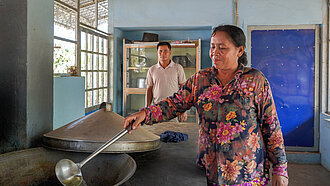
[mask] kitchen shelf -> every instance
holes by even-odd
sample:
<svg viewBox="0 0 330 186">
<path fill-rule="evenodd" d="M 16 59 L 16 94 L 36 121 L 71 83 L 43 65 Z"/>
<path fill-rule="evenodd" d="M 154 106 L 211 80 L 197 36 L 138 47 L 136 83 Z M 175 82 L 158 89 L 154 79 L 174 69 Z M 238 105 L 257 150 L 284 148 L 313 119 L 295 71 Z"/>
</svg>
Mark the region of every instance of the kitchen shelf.
<svg viewBox="0 0 330 186">
<path fill-rule="evenodd" d="M 129 42 L 124 37 L 123 42 L 123 102 L 123 106 L 124 116 L 139 111 L 140 108 L 145 107 L 145 100 L 146 88 L 145 81 L 147 74 L 149 68 L 158 62 L 157 53 L 157 49 L 156 49 L 158 42 Z M 185 74 L 187 79 L 192 75 L 200 70 L 200 62 L 201 40 L 200 39 L 187 41 L 182 40 L 168 41 L 167 42 L 171 43 L 172 51 L 172 60 L 177 63 L 183 66 Z M 197 121 L 196 112 L 194 107 L 188 111 L 188 121 L 194 122 Z"/>
</svg>

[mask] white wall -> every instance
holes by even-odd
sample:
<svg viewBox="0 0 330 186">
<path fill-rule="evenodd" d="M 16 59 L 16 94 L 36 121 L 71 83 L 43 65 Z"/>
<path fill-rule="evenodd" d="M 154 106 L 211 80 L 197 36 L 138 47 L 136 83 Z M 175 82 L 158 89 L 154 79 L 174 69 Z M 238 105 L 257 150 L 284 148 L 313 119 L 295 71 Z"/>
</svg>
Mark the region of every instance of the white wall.
<svg viewBox="0 0 330 186">
<path fill-rule="evenodd" d="M 137 1 L 127 0 L 122 0 L 118 1 L 114 0 L 114 27 L 149 27 L 184 26 L 207 26 L 224 22 L 228 23 L 232 23 L 232 1 L 228 0 L 179 0 L 141 0 Z"/>
<path fill-rule="evenodd" d="M 165 0 L 141 0 L 137 1 L 127 0 L 112 0 L 114 4 L 113 23 L 113 27 L 158 27 L 181 26 L 215 26 L 221 24 L 234 24 L 233 13 L 233 9 L 234 5 L 232 0 Z M 323 16 L 322 10 L 326 7 L 326 0 L 244 0 L 240 0 L 238 5 L 239 25 L 246 30 L 247 25 L 280 25 L 313 24 L 321 24 Z"/>
<path fill-rule="evenodd" d="M 276 1 L 268 0 L 245 0 L 241 1 L 239 7 L 240 21 L 240 26 L 244 26 L 245 29 L 249 25 L 286 25 L 309 24 L 321 24 L 323 16 L 322 13 L 323 6 L 326 5 L 326 1 L 322 0 L 280 0 Z"/>
</svg>

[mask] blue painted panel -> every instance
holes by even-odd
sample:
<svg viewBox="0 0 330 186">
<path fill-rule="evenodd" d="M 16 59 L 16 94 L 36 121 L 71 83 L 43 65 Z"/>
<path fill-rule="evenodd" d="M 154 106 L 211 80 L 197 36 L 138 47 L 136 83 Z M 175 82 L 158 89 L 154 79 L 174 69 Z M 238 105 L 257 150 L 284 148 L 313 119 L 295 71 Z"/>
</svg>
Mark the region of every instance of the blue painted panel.
<svg viewBox="0 0 330 186">
<path fill-rule="evenodd" d="M 68 77 L 54 77 L 53 100 L 54 105 L 53 106 L 53 129 L 56 129 L 77 119 L 85 115 L 85 77 L 70 76 Z"/>
<path fill-rule="evenodd" d="M 251 32 L 251 59 L 252 67 L 256 68 L 262 71 L 270 82 L 279 118 L 284 136 L 286 146 L 293 146 L 312 147 L 314 144 L 314 81 L 315 75 L 314 71 L 315 49 L 315 30 L 311 29 L 302 29 L 298 30 L 255 30 Z"/>
</svg>

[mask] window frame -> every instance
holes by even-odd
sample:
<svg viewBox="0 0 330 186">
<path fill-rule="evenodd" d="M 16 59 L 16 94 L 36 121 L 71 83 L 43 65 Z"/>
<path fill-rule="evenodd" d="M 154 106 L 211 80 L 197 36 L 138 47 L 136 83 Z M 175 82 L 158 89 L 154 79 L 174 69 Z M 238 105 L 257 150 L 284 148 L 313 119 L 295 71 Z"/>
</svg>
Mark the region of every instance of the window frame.
<svg viewBox="0 0 330 186">
<path fill-rule="evenodd" d="M 87 72 L 86 70 L 82 70 L 81 63 L 81 58 L 82 52 L 88 53 L 92 53 L 92 61 L 95 55 L 102 55 L 106 58 L 107 62 L 107 70 L 94 70 L 90 71 L 93 73 L 95 72 L 99 79 L 99 73 L 104 71 L 106 75 L 107 73 L 107 77 L 102 77 L 106 79 L 107 84 L 102 87 L 93 87 L 87 89 L 87 85 L 85 85 L 85 101 L 86 99 L 85 108 L 85 113 L 93 111 L 99 108 L 100 103 L 94 104 L 94 100 L 92 106 L 88 107 L 88 101 L 87 92 L 89 91 L 94 92 L 95 90 L 106 89 L 107 99 L 103 101 L 109 102 L 112 101 L 112 92 L 110 92 L 110 88 L 111 88 L 113 84 L 112 77 L 112 62 L 111 48 L 113 47 L 112 43 L 113 41 L 112 36 L 108 33 L 98 29 L 99 25 L 99 19 L 98 11 L 99 7 L 104 0 L 99 0 L 88 2 L 88 6 L 95 6 L 90 8 L 95 9 L 94 19 L 95 21 L 93 26 L 85 24 L 80 21 L 81 15 L 81 11 L 80 0 L 75 0 L 75 7 L 64 2 L 64 0 L 54 0 L 54 4 L 56 3 L 75 12 L 76 19 L 75 30 L 75 40 L 70 39 L 54 35 L 54 40 L 59 40 L 64 42 L 75 43 L 75 64 L 78 70 L 77 75 L 81 77 L 83 72 Z M 87 50 L 81 50 L 81 32 L 93 33 L 91 35 L 97 35 L 97 37 L 105 39 L 107 44 L 106 53 L 100 53 L 92 51 L 93 52 L 87 52 Z M 109 26 L 109 12 L 107 12 L 108 22 Z M 93 96 L 92 100 L 96 99 Z M 54 75 L 58 75 L 56 72 Z M 87 83 L 88 78 L 85 82 Z M 98 80 L 97 85 L 100 81 Z M 97 100 L 100 98 L 98 96 Z M 94 84 L 94 81 L 91 82 Z M 104 98 L 104 94 L 102 98 Z M 94 46 L 94 40 L 93 43 Z"/>
</svg>

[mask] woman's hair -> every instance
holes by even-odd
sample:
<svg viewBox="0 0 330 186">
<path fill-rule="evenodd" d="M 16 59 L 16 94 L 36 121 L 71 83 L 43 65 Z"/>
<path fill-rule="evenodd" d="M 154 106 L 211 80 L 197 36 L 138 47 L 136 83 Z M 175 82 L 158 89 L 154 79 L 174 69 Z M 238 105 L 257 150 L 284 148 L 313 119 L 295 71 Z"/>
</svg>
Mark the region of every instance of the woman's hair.
<svg viewBox="0 0 330 186">
<path fill-rule="evenodd" d="M 222 31 L 226 32 L 229 36 L 233 44 L 237 47 L 243 46 L 245 47 L 246 38 L 245 37 L 243 30 L 238 27 L 231 25 L 220 25 L 214 28 L 213 29 L 212 36 L 216 35 L 217 32 Z M 247 63 L 247 55 L 245 51 L 244 51 L 242 55 L 242 56 L 239 57 L 238 62 L 244 65 L 248 64 Z"/>
</svg>

